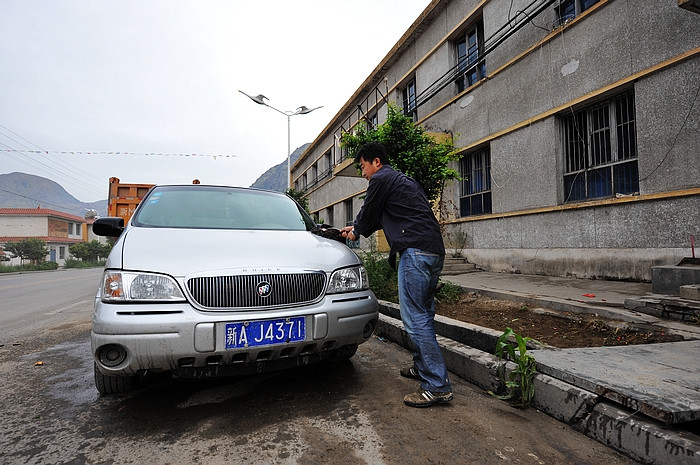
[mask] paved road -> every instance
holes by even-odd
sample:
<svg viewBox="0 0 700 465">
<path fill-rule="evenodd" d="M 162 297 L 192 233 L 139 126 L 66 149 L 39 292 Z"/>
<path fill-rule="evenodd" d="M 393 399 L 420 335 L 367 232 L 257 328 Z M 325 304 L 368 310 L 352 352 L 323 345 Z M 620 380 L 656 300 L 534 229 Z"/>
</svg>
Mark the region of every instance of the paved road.
<svg viewBox="0 0 700 465">
<path fill-rule="evenodd" d="M 66 323 L 90 317 L 93 299 L 97 290 L 102 272 L 102 268 L 89 268 L 15 274 L 0 274 L 0 344 L 17 344 L 23 338 L 31 335 L 42 328 L 57 323 Z"/>
<path fill-rule="evenodd" d="M 0 346 L 0 464 L 49 463 L 189 463 L 308 464 L 331 463 L 356 464 L 500 464 L 509 462 L 531 464 L 628 464 L 635 463 L 537 411 L 512 408 L 454 376 L 455 402 L 429 409 L 414 409 L 403 406 L 402 395 L 416 388 L 416 382 L 399 377 L 398 369 L 409 360 L 409 354 L 398 346 L 373 337 L 349 363 L 321 365 L 295 371 L 221 380 L 181 380 L 155 379 L 147 387 L 129 395 L 100 398 L 93 385 L 89 343 L 91 285 L 85 285 L 85 293 L 69 292 L 60 302 L 52 297 L 57 309 L 74 303 L 73 311 L 54 312 L 49 304 L 39 311 L 31 310 L 33 329 L 21 335 L 21 343 Z M 76 275 L 94 282 L 92 274 L 69 271 L 55 273 L 65 286 L 83 287 Z M 51 300 L 50 278 L 39 279 L 46 284 L 43 300 Z M 0 327 L 4 326 L 4 307 L 0 314 Z M 31 295 L 26 298 L 41 301 L 42 297 Z M 0 279 L 0 287 L 11 283 Z M 15 280 L 11 286 L 25 286 Z"/>
</svg>

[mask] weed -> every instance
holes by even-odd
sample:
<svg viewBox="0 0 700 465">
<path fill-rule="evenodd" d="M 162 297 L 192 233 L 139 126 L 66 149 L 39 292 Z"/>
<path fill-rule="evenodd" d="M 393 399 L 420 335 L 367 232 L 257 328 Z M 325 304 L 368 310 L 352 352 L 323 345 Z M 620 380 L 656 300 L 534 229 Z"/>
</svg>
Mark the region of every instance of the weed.
<svg viewBox="0 0 700 465">
<path fill-rule="evenodd" d="M 528 408 L 534 396 L 534 378 L 536 374 L 536 362 L 534 356 L 528 354 L 526 345 L 528 341 L 535 341 L 531 338 L 521 336 L 508 327 L 504 333 L 500 336 L 497 342 L 495 353 L 501 363 L 499 370 L 499 374 L 507 390 L 506 394 L 499 396 L 492 392 L 489 393 L 500 399 L 513 401 L 516 406 L 522 408 Z M 506 379 L 506 359 L 513 361 L 517 366 L 508 375 L 508 379 Z M 516 349 L 508 340 L 511 336 L 515 338 L 517 345 L 517 354 Z"/>
</svg>

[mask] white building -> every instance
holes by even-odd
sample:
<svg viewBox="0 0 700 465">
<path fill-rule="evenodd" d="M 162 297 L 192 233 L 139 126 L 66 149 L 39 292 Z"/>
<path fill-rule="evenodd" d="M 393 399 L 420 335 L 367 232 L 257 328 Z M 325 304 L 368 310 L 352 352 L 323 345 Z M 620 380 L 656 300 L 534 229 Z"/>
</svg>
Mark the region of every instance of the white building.
<svg viewBox="0 0 700 465">
<path fill-rule="evenodd" d="M 462 160 L 454 166 L 465 180 L 448 184 L 444 196 L 448 211 L 440 218 L 447 248 L 461 251 L 470 262 L 491 271 L 594 278 L 651 280 L 651 266 L 674 265 L 691 254 L 691 237 L 700 237 L 700 14 L 679 7 L 677 0 L 433 0 L 291 168 L 293 184 L 308 197 L 310 210 L 317 218 L 340 227 L 353 220 L 362 204 L 367 181 L 342 174 L 354 172 L 338 143 L 343 132 L 350 131 L 362 120 L 373 126 L 386 120 L 387 105 L 393 102 L 428 132 L 451 135 Z"/>
<path fill-rule="evenodd" d="M 37 238 L 46 242 L 49 253 L 47 257 L 47 261 L 57 262 L 59 266 L 65 265 L 65 261 L 69 256 L 69 246 L 78 242 L 89 241 L 96 237 L 88 238 L 93 234 L 88 225 L 94 220 L 87 220 L 81 217 L 45 208 L 0 208 L 0 246 L 10 242 L 18 242 L 30 238 Z M 8 263 L 12 265 L 20 265 L 19 258 L 14 258 Z"/>
</svg>

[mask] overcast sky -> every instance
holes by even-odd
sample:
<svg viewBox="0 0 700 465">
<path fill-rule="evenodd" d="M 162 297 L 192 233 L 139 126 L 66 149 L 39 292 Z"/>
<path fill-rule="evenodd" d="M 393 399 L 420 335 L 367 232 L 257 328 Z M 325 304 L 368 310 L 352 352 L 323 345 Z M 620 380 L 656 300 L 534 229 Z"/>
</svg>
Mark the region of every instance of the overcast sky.
<svg viewBox="0 0 700 465">
<path fill-rule="evenodd" d="M 268 96 L 269 104 L 283 111 L 324 106 L 310 114 L 291 117 L 291 150 L 314 139 L 427 6 L 430 0 L 271 0 L 267 1 L 169 0 L 1 0 L 0 5 L 0 175 L 17 171 L 51 178 L 82 202 L 106 199 L 109 176 L 133 183 L 188 183 L 196 177 L 203 183 L 248 186 L 269 168 L 287 160 L 287 117 L 253 102 L 237 91 Z"/>
</svg>

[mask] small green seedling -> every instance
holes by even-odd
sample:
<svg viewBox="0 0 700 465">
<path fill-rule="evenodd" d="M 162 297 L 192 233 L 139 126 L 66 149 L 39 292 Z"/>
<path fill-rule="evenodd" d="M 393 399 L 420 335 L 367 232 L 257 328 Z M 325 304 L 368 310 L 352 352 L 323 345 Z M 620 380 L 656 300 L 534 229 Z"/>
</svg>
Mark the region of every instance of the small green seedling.
<svg viewBox="0 0 700 465">
<path fill-rule="evenodd" d="M 536 374 L 536 364 L 534 356 L 528 354 L 526 345 L 528 341 L 535 341 L 531 338 L 522 336 L 514 332 L 511 328 L 507 328 L 505 332 L 501 335 L 497 342 L 495 353 L 501 363 L 499 370 L 499 374 L 507 390 L 505 395 L 499 396 L 492 392 L 489 393 L 500 399 L 513 401 L 516 406 L 522 408 L 528 408 L 534 395 L 534 378 Z M 517 365 L 515 369 L 510 372 L 507 381 L 505 377 L 507 359 L 511 360 Z M 515 338 L 517 345 L 517 354 L 515 347 L 508 341 L 511 336 Z"/>
</svg>

